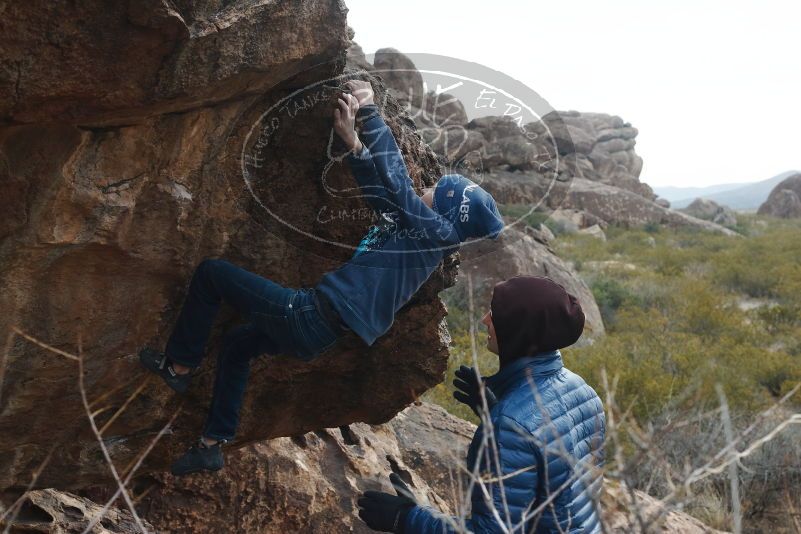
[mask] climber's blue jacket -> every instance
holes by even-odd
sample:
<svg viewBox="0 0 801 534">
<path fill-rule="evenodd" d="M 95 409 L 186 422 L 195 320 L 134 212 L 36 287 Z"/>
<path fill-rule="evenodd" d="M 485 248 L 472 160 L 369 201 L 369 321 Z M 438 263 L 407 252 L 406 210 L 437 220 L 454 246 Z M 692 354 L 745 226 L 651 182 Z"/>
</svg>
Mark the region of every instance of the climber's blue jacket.
<svg viewBox="0 0 801 534">
<path fill-rule="evenodd" d="M 451 222 L 427 206 L 415 191 L 400 151 L 390 130 L 383 120 L 376 105 L 359 107 L 356 118 L 362 122 L 361 140 L 364 146 L 360 154 L 349 153 L 345 157 L 364 197 L 380 216 L 380 223 L 373 226 L 359 245 L 349 261 L 336 270 L 325 273 L 316 288 L 325 294 L 347 325 L 370 346 L 392 326 L 396 312 L 407 303 L 438 266 L 445 254 L 455 251 L 460 243 L 458 233 Z"/>
<path fill-rule="evenodd" d="M 427 506 L 414 506 L 407 515 L 404 534 L 445 534 L 458 532 L 491 533 L 510 532 L 535 533 L 601 533 L 598 512 L 598 501 L 602 483 L 603 447 L 605 422 L 602 404 L 596 393 L 582 378 L 565 368 L 559 350 L 513 360 L 485 382 L 500 401 L 489 411 L 496 448 L 488 438 L 488 446 L 482 447 L 485 432 L 491 436 L 484 425 L 479 426 L 468 449 L 467 472 L 482 474 L 483 486 L 475 483 L 471 492 L 472 514 L 465 521 L 439 513 Z"/>
</svg>

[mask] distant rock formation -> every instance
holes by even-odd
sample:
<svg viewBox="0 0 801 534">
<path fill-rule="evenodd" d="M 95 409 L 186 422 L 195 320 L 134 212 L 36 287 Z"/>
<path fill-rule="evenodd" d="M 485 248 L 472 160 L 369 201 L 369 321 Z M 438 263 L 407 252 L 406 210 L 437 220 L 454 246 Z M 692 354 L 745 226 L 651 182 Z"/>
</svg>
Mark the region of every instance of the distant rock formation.
<svg viewBox="0 0 801 534">
<path fill-rule="evenodd" d="M 403 104 L 408 103 L 417 108 L 422 107 L 423 97 L 423 77 L 416 69 L 414 64 L 407 56 L 392 48 L 383 48 L 376 51 L 373 58 L 373 68 L 389 89 L 406 88 L 406 91 L 398 91 L 394 93 L 399 102 Z"/>
<path fill-rule="evenodd" d="M 617 116 L 600 113 L 582 113 L 575 111 L 559 112 L 559 115 L 567 125 L 577 153 L 579 162 L 584 162 L 583 157 L 587 158 L 590 165 L 584 164 L 580 177 L 633 192 L 649 200 L 656 198 L 651 188 L 646 184 L 639 181 L 643 163 L 642 159 L 634 150 L 638 130 Z"/>
<path fill-rule="evenodd" d="M 644 163 L 635 150 L 637 129 L 616 115 L 570 111 L 551 112 L 538 121 L 525 124 L 522 128 L 508 116 L 485 116 L 468 121 L 463 104 L 453 95 L 431 91 L 424 94 L 422 79 L 410 58 L 393 48 L 382 48 L 375 53 L 376 66 L 371 67 L 360 47 L 355 42 L 350 51 L 354 62 L 369 71 L 374 69 L 387 83 L 389 92 L 405 105 L 423 140 L 448 164 L 460 165 L 459 172 L 481 183 L 502 203 L 539 204 L 544 209 L 574 208 L 578 203 L 584 205 L 583 211 L 610 224 L 627 225 L 649 223 L 689 226 L 729 234 L 733 233 L 716 224 L 671 211 L 669 202 L 657 198 L 650 186 L 638 180 Z M 587 196 L 585 182 L 598 185 L 593 194 L 602 191 L 605 201 L 610 201 L 616 209 L 607 209 L 594 202 L 578 200 Z M 543 162 L 540 156 L 556 152 L 562 157 Z M 569 192 L 568 185 L 584 190 L 574 193 Z M 568 194 L 573 198 L 571 205 L 563 204 Z M 535 132 L 537 136 L 534 141 L 526 136 Z M 393 65 L 403 70 L 394 74 Z M 421 102 L 425 102 L 426 110 L 420 111 Z"/>
<path fill-rule="evenodd" d="M 776 185 L 769 195 L 767 199 L 759 208 L 757 213 L 760 215 L 768 215 L 780 218 L 797 218 L 801 217 L 801 173 L 796 173 L 786 178 Z"/>
<path fill-rule="evenodd" d="M 725 226 L 735 226 L 737 223 L 737 219 L 733 210 L 726 206 L 721 205 L 711 200 L 698 198 L 685 208 L 678 210 L 682 212 L 697 218 L 710 221 Z"/>
<path fill-rule="evenodd" d="M 761 204 L 765 201 L 773 188 L 787 177 L 799 172 L 791 170 L 786 171 L 767 179 L 748 183 L 737 183 L 719 184 L 701 187 L 686 187 L 664 186 L 655 188 L 656 192 L 670 201 L 673 208 L 684 208 L 697 198 L 705 198 L 716 202 L 721 205 L 727 206 L 736 211 L 756 211 Z"/>
<path fill-rule="evenodd" d="M 556 225 L 562 233 L 575 233 L 594 226 L 598 226 L 602 229 L 607 227 L 607 222 L 590 213 L 576 209 L 564 208 L 558 208 L 550 213 L 549 220 Z"/>
<path fill-rule="evenodd" d="M 499 202 L 513 204 L 528 204 L 534 199 L 541 199 L 545 208 L 549 207 L 562 213 L 570 211 L 584 215 L 574 217 L 576 221 L 584 221 L 578 225 L 579 229 L 589 227 L 601 221 L 625 227 L 635 227 L 647 224 L 655 224 L 676 227 L 692 226 L 703 230 L 734 236 L 735 232 L 718 224 L 696 218 L 681 212 L 665 208 L 633 192 L 599 182 L 576 177 L 568 182 L 558 182 L 551 184 L 544 181 L 532 180 L 528 174 L 499 170 L 494 170 L 484 174 L 482 184 Z"/>
<path fill-rule="evenodd" d="M 605 221 L 626 227 L 636 227 L 651 223 L 675 227 L 690 226 L 705 230 L 734 236 L 736 233 L 720 225 L 692 217 L 686 214 L 665 208 L 630 191 L 580 178 L 573 178 L 561 206 L 588 212 Z"/>
</svg>

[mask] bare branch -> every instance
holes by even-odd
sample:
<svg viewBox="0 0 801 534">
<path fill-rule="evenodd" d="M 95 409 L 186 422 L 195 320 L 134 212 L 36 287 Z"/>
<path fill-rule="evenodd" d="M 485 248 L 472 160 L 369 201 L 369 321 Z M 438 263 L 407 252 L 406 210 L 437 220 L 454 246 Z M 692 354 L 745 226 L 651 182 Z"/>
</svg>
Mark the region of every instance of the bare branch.
<svg viewBox="0 0 801 534">
<path fill-rule="evenodd" d="M 12 327 L 12 330 L 17 334 L 34 344 L 46 350 L 51 352 L 76 361 L 80 358 L 75 355 L 56 348 L 44 343 L 33 337 L 27 334 L 16 327 Z"/>
</svg>

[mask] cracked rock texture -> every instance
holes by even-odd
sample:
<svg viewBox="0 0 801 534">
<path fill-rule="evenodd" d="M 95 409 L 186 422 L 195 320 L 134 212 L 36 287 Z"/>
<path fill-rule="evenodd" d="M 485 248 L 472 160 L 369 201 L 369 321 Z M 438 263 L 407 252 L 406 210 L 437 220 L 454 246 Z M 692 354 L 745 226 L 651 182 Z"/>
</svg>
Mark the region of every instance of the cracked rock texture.
<svg viewBox="0 0 801 534">
<path fill-rule="evenodd" d="M 376 426 L 358 423 L 342 429 L 327 429 L 292 438 L 280 438 L 251 445 L 235 452 L 224 470 L 215 475 L 203 474 L 177 478 L 170 475 L 158 475 L 152 482 L 153 487 L 142 501 L 141 513 L 161 532 L 191 532 L 195 533 L 242 532 L 278 533 L 293 532 L 367 533 L 372 532 L 358 517 L 357 498 L 367 489 L 391 491 L 388 474 L 395 471 L 408 483 L 418 497 L 451 514 L 454 490 L 458 488 L 458 467 L 461 463 L 474 428 L 470 423 L 452 417 L 439 407 L 425 404 L 407 408 L 387 424 Z"/>
<path fill-rule="evenodd" d="M 0 520 L 0 526 L 8 527 L 10 533 L 35 532 L 54 534 L 79 534 L 84 532 L 90 524 L 94 525 L 87 531 L 96 534 L 128 534 L 141 533 L 142 529 L 129 511 L 122 511 L 113 507 L 105 511 L 100 519 L 95 519 L 101 514 L 103 507 L 83 497 L 66 492 L 53 489 L 28 491 L 5 522 Z M 148 522 L 140 518 L 141 525 L 149 531 L 154 531 L 154 527 Z"/>
<path fill-rule="evenodd" d="M 184 401 L 139 366 L 137 352 L 144 345 L 163 347 L 180 308 L 194 267 L 205 257 L 221 257 L 289 287 L 313 286 L 322 274 L 346 261 L 370 224 L 362 200 L 329 194 L 330 187 L 354 186 L 332 127 L 333 110 L 350 44 L 344 3 L 333 0 L 270 1 L 77 1 L 71 4 L 41 1 L 4 4 L 0 25 L 0 255 L 0 484 L 6 498 L 18 494 L 41 467 L 33 487 L 69 490 L 109 481 L 111 476 L 82 404 L 77 362 L 68 356 L 82 353 L 86 396 L 116 470 L 124 474 L 177 409 L 181 412 L 137 473 L 163 470 L 200 432 L 209 403 L 221 331 L 246 319 L 223 307 L 199 374 Z M 457 263 L 451 256 L 399 314 L 393 328 L 370 349 L 352 334 L 339 347 L 310 364 L 269 354 L 254 360 L 235 448 L 261 440 L 356 422 L 383 423 L 443 378 L 447 360 L 447 334 L 439 291 L 453 284 Z M 377 79 L 372 79 L 384 116 L 396 136 L 416 186 L 431 185 L 439 177 L 436 157 L 401 116 L 401 108 Z M 20 331 L 68 355 L 53 353 L 23 337 Z"/>
</svg>

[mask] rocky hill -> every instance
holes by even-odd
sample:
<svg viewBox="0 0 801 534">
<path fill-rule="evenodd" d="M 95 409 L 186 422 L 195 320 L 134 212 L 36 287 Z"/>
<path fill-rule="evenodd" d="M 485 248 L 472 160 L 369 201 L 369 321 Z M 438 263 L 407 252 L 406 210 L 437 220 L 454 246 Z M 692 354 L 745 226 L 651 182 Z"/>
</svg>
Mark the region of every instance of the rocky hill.
<svg viewBox="0 0 801 534">
<path fill-rule="evenodd" d="M 767 179 L 749 183 L 736 183 L 720 184 L 702 187 L 656 187 L 655 192 L 670 201 L 671 205 L 674 209 L 687 207 L 690 203 L 699 198 L 712 201 L 738 211 L 755 211 L 767 198 L 771 190 L 784 179 L 798 172 L 796 171 L 786 171 Z"/>
<path fill-rule="evenodd" d="M 783 180 L 773 188 L 767 199 L 758 209 L 758 214 L 763 215 L 769 215 L 780 218 L 797 218 L 801 217 L 801 173 L 796 173 Z"/>
</svg>

